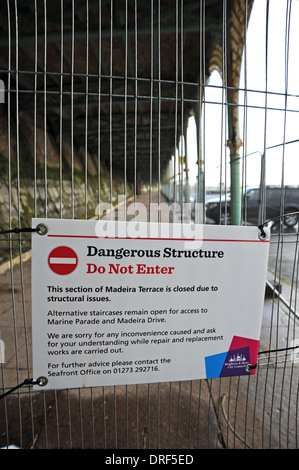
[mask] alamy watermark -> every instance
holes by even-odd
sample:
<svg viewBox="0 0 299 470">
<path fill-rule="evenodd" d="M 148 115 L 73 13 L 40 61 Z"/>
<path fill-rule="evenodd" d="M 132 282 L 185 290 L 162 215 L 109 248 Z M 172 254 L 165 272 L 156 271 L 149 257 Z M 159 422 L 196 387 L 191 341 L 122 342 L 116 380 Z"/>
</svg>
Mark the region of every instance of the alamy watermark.
<svg viewBox="0 0 299 470">
<path fill-rule="evenodd" d="M 108 203 L 100 203 L 96 209 L 96 215 L 100 218 L 96 225 L 95 232 L 98 237 L 102 237 L 109 232 L 109 235 L 117 238 L 130 238 L 134 239 L 138 238 L 165 239 L 182 239 L 184 242 L 184 248 L 197 249 L 202 245 L 203 231 L 203 225 L 197 222 L 202 220 L 203 208 L 203 203 L 183 203 L 181 206 L 177 201 L 170 204 L 165 202 L 157 203 L 150 203 L 146 205 L 141 202 L 132 202 L 127 205 L 124 202 L 124 195 L 118 196 L 118 203 L 116 208 Z M 116 222 L 127 222 L 124 224 L 119 224 Z"/>
</svg>

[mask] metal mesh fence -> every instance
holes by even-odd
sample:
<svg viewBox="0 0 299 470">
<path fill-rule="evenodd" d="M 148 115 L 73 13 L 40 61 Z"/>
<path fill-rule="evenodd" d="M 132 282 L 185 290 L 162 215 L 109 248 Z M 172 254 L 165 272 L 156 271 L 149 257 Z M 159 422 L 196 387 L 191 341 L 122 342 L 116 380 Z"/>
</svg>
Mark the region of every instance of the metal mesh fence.
<svg viewBox="0 0 299 470">
<path fill-rule="evenodd" d="M 0 11 L 0 212 L 2 232 L 17 227 L 31 227 L 31 217 L 45 217 L 87 219 L 101 215 L 101 208 L 115 208 L 115 217 L 128 218 L 126 202 L 141 202 L 149 209 L 151 203 L 190 203 L 190 222 L 252 224 L 271 219 L 271 241 L 260 348 L 261 353 L 256 376 L 181 382 L 36 392 L 27 384 L 0 400 L 0 447 L 15 446 L 23 448 L 134 448 L 139 449 L 298 448 L 298 367 L 296 351 L 286 349 L 298 344 L 298 237 L 297 212 L 299 208 L 297 159 L 298 145 L 298 84 L 296 70 L 296 23 L 299 12 L 295 1 L 207 0 L 7 0 Z M 3 394 L 32 375 L 31 344 L 31 235 L 24 233 L 2 233 L 0 241 L 0 289 L 1 387 Z M 197 201 L 207 209 L 197 217 L 193 209 Z M 164 216 L 147 210 L 147 222 Z M 178 219 L 183 220 L 186 215 L 179 210 Z"/>
</svg>

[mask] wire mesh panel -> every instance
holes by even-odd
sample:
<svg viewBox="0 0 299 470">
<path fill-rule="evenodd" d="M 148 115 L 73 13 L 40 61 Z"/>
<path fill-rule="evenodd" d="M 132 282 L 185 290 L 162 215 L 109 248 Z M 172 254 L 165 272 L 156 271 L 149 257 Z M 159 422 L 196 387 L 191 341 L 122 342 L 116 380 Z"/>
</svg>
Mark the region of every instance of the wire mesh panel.
<svg viewBox="0 0 299 470">
<path fill-rule="evenodd" d="M 7 0 L 0 11 L 0 166 L 1 265 L 0 270 L 0 351 L 2 396 L 0 402 L 0 447 L 15 446 L 23 448 L 135 448 L 140 449 L 297 448 L 298 400 L 298 307 L 298 213 L 299 207 L 298 154 L 298 95 L 296 46 L 299 9 L 295 1 L 254 0 Z M 170 214 L 166 206 L 175 203 L 172 218 L 192 223 L 247 225 L 268 223 L 271 227 L 270 251 L 258 366 L 255 376 L 200 380 L 195 381 L 43 391 L 33 391 L 29 383 L 6 393 L 32 376 L 31 325 L 31 235 L 13 229 L 30 227 L 32 217 L 88 219 L 110 214 L 121 221 L 130 218 L 128 207 L 132 202 L 144 204 L 144 221 L 162 221 Z"/>
</svg>

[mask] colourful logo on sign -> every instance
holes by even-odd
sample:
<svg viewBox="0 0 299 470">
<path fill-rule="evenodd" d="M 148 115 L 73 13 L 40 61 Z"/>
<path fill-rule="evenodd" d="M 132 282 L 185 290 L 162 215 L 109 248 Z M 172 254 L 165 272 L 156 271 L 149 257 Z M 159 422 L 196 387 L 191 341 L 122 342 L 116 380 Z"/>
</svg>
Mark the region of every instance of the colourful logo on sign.
<svg viewBox="0 0 299 470">
<path fill-rule="evenodd" d="M 55 273 L 61 275 L 66 275 L 72 273 L 76 268 L 78 264 L 78 258 L 76 252 L 72 249 L 66 246 L 59 246 L 52 250 L 49 255 L 48 260 L 48 264 L 51 270 Z"/>
<path fill-rule="evenodd" d="M 260 341 L 242 337 L 234 336 L 228 351 L 206 357 L 205 361 L 207 378 L 223 377 L 256 374 L 254 369 L 250 372 L 246 371 L 246 365 L 250 364 L 256 366 L 259 342 Z"/>
</svg>

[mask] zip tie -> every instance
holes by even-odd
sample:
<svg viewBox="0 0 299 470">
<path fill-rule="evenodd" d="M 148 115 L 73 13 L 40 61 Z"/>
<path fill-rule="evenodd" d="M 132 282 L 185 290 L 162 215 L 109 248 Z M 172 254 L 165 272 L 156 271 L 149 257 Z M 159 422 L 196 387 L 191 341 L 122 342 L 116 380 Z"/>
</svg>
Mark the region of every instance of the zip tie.
<svg viewBox="0 0 299 470">
<path fill-rule="evenodd" d="M 279 352 L 283 351 L 292 350 L 299 348 L 299 344 L 298 346 L 294 346 L 285 348 L 276 349 L 265 351 L 261 351 L 257 354 L 259 355 L 262 354 L 266 354 L 275 352 Z"/>
<path fill-rule="evenodd" d="M 269 219 L 263 223 L 257 226 L 260 230 L 260 235 L 259 235 L 261 239 L 267 238 L 266 237 L 266 233 L 264 230 L 264 228 L 269 222 L 278 220 L 288 215 L 292 215 L 299 214 L 299 211 L 296 211 L 292 212 L 286 213 L 276 217 Z"/>
<path fill-rule="evenodd" d="M 41 223 L 42 224 L 38 224 L 36 228 L 19 228 L 17 227 L 13 229 L 5 230 L 0 231 L 0 235 L 4 234 L 13 233 L 20 234 L 18 233 L 29 232 L 35 232 L 39 234 L 40 235 L 44 235 L 48 232 L 48 228 L 45 224 Z"/>
<path fill-rule="evenodd" d="M 16 390 L 26 385 L 34 385 L 45 386 L 48 382 L 48 380 L 44 377 L 40 377 L 36 380 L 31 379 L 33 378 L 27 379 L 29 378 L 26 379 L 21 383 L 17 385 L 1 395 L 0 394 L 0 399 L 1 399 L 10 394 Z"/>
<path fill-rule="evenodd" d="M 270 354 L 270 353 L 290 350 L 294 350 L 299 348 L 299 346 L 295 346 L 293 347 L 283 348 L 271 350 L 265 351 L 261 351 L 257 354 L 259 355 L 262 354 Z M 251 364 L 247 364 L 245 367 L 245 371 L 247 372 L 251 372 L 252 370 L 256 369 L 258 364 L 253 365 Z M 266 365 L 266 363 L 262 363 L 264 364 L 259 364 L 259 366 Z M 271 364 L 275 364 L 275 361 L 274 363 L 272 362 Z M 272 356 L 275 357 L 279 357 L 277 356 Z M 283 362 L 282 360 L 281 362 Z"/>
<path fill-rule="evenodd" d="M 16 233 L 16 234 L 24 232 L 37 232 L 37 228 L 19 228 L 17 227 L 13 229 L 0 231 L 0 235 L 3 234 L 12 233 Z"/>
</svg>

